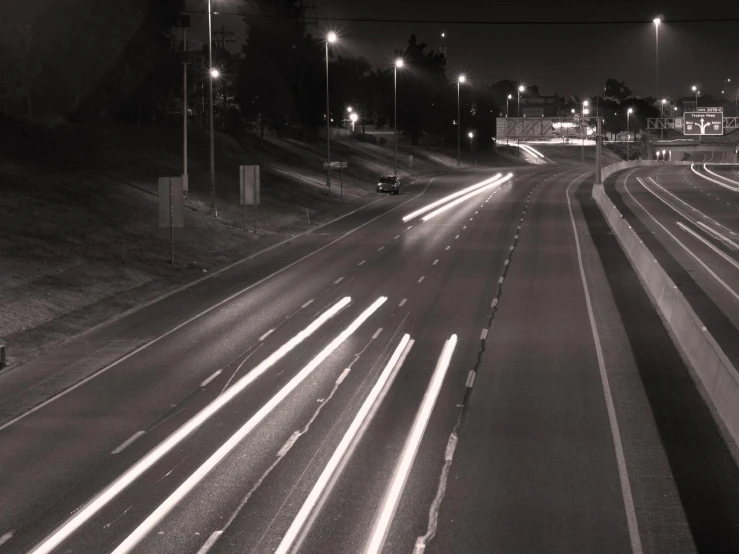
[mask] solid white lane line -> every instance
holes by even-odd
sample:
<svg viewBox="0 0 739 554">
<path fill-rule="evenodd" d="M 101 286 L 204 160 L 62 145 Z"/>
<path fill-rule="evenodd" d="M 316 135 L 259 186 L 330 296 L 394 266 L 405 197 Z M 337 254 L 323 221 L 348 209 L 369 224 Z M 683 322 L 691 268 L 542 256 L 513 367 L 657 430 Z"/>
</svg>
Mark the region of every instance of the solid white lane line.
<svg viewBox="0 0 739 554">
<path fill-rule="evenodd" d="M 372 336 L 371 338 L 374 340 L 377 339 L 383 330 L 383 328 L 381 327 L 376 330 L 376 331 Z"/>
<path fill-rule="evenodd" d="M 382 246 L 378 248 L 378 252 L 383 250 L 383 249 L 386 247 Z"/>
<path fill-rule="evenodd" d="M 14 531 L 10 531 L 8 532 L 7 532 L 1 536 L 0 537 L 0 546 L 1 546 L 10 540 L 14 534 Z"/>
<path fill-rule="evenodd" d="M 335 244 L 361 229 L 388 215 L 407 203 L 421 197 L 438 177 L 432 177 L 421 192 L 371 219 L 355 227 L 328 243 L 291 262 L 256 282 L 251 284 L 198 313 L 111 363 L 101 368 L 88 376 L 23 413 L 0 425 L 0 432 L 70 393 L 128 359 L 203 316 L 260 285 Z M 197 279 L 184 286 L 140 306 L 139 309 L 159 301 L 171 295 L 182 291 L 206 279 L 211 278 L 235 267 L 240 264 L 253 259 L 266 251 L 281 246 L 281 242 L 261 252 L 256 253 L 222 268 L 201 279 Z M 380 198 L 343 215 L 314 229 L 333 224 L 362 210 L 384 199 Z"/>
<path fill-rule="evenodd" d="M 630 197 L 641 209 L 645 214 L 649 217 L 676 243 L 681 247 L 709 273 L 718 283 L 722 285 L 725 290 L 735 298 L 735 300 L 739 301 L 739 295 L 724 281 L 699 257 L 692 251 L 670 231 L 651 214 L 633 195 L 630 191 L 625 180 L 624 183 L 624 188 Z M 626 178 L 631 175 L 632 171 Z"/>
<path fill-rule="evenodd" d="M 684 224 L 682 222 L 676 221 L 677 225 L 682 229 L 690 234 L 703 243 L 720 256 L 732 265 L 737 269 L 739 269 L 739 263 L 735 260 L 726 254 L 714 245 Z"/>
<path fill-rule="evenodd" d="M 121 452 L 135 441 L 146 432 L 142 430 L 135 433 L 115 449 L 110 454 L 118 454 Z"/>
<path fill-rule="evenodd" d="M 459 234 L 455 236 L 455 240 L 457 240 L 458 239 L 460 235 Z"/>
<path fill-rule="evenodd" d="M 212 547 L 217 541 L 223 532 L 219 530 L 214 532 L 210 535 L 208 539 L 203 545 L 197 552 L 197 554 L 207 554 Z"/>
<path fill-rule="evenodd" d="M 468 227 L 467 226 L 468 225 L 463 226 L 463 230 L 464 230 Z"/>
<path fill-rule="evenodd" d="M 301 306 L 301 309 L 304 309 L 308 307 L 314 300 L 312 299 L 310 299 Z"/>
<path fill-rule="evenodd" d="M 486 340 L 488 333 L 488 329 L 486 328 L 484 329 L 483 329 L 481 333 L 480 340 Z"/>
<path fill-rule="evenodd" d="M 396 235 L 394 238 L 395 241 L 397 239 L 400 238 L 400 235 Z"/>
<path fill-rule="evenodd" d="M 424 280 L 425 276 L 421 276 L 418 280 L 417 282 L 420 283 Z"/>
<path fill-rule="evenodd" d="M 220 370 L 215 371 L 212 375 L 205 379 L 200 385 L 200 387 L 205 387 L 209 384 L 222 373 L 222 369 L 218 369 Z"/>
<path fill-rule="evenodd" d="M 433 265 L 437 265 L 437 264 L 439 261 L 439 259 L 437 259 L 431 264 Z"/>
<path fill-rule="evenodd" d="M 466 383 L 466 388 L 472 388 L 475 380 L 476 374 L 475 370 L 470 370 L 468 374 L 467 380 Z"/>
<path fill-rule="evenodd" d="M 703 212 L 699 210 L 677 196 L 650 177 L 651 182 L 656 186 L 676 200 L 692 210 L 707 220 L 711 221 L 716 226 L 735 236 L 739 236 L 737 234 L 727 227 L 712 218 Z M 639 177 L 637 177 L 637 181 L 645 188 L 669 207 L 686 219 L 692 222 L 692 220 L 663 199 L 658 196 L 646 186 L 644 181 Z"/>
<path fill-rule="evenodd" d="M 452 246 L 448 246 L 444 249 L 448 251 L 451 247 Z"/>
<path fill-rule="evenodd" d="M 334 281 L 334 284 L 338 284 L 344 279 L 343 275 L 342 277 L 340 277 Z"/>
<path fill-rule="evenodd" d="M 351 298 L 346 296 L 323 313 L 308 326 L 269 356 L 222 394 L 191 418 L 171 435 L 138 461 L 75 513 L 33 549 L 30 554 L 46 554 L 50 552 L 117 496 L 146 471 L 255 380 L 337 314 L 351 302 Z"/>
<path fill-rule="evenodd" d="M 568 186 L 565 192 L 576 246 L 580 275 L 587 307 L 588 315 L 595 347 L 599 369 L 616 459 L 630 539 L 632 554 L 642 554 L 642 547 L 627 467 L 617 419 L 598 331 L 592 306 L 592 302 L 584 269 L 578 231 L 575 221 L 570 198 L 570 187 L 579 179 L 575 179 Z"/>
<path fill-rule="evenodd" d="M 142 539 L 227 455 L 270 413 L 301 383 L 363 324 L 374 313 L 383 305 L 387 298 L 380 297 L 335 338 L 256 413 L 163 502 L 114 550 L 112 554 L 121 554 L 131 552 Z"/>
<path fill-rule="evenodd" d="M 419 447 L 448 369 L 457 343 L 457 335 L 452 335 L 445 343 L 430 382 L 416 416 L 413 426 L 404 446 L 401 456 L 386 494 L 381 508 L 372 530 L 368 544 L 364 552 L 366 554 L 379 554 L 384 544 L 386 536 Z"/>
<path fill-rule="evenodd" d="M 398 305 L 398 307 L 402 307 L 407 302 L 407 298 L 403 298 Z"/>
<path fill-rule="evenodd" d="M 291 551 L 311 513 L 318 504 L 332 477 L 339 467 L 344 457 L 370 415 L 371 410 L 380 397 L 381 393 L 392 377 L 400 368 L 413 345 L 410 336 L 406 334 L 402 338 L 400 342 L 348 428 L 302 506 L 276 550 L 274 554 L 286 554 Z"/>
<path fill-rule="evenodd" d="M 407 230 L 410 230 L 412 227 L 412 225 L 408 227 Z"/>
<path fill-rule="evenodd" d="M 361 266 L 366 263 L 366 260 L 363 260 L 361 261 L 356 265 Z"/>
<path fill-rule="evenodd" d="M 258 340 L 261 341 L 259 342 L 263 341 L 270 335 L 275 331 L 274 327 L 273 329 L 271 329 L 266 332 L 261 336 L 260 336 Z"/>
</svg>

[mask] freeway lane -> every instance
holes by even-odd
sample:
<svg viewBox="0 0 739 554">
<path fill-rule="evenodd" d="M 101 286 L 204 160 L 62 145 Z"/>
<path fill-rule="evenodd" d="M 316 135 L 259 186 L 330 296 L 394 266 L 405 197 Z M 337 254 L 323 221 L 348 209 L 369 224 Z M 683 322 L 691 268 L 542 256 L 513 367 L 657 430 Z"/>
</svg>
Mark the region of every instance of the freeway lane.
<svg viewBox="0 0 739 554">
<path fill-rule="evenodd" d="M 739 251 L 732 243 L 739 244 L 739 211 L 732 206 L 736 193 L 695 174 L 689 166 L 666 166 L 660 169 L 646 168 L 617 174 L 606 181 L 606 189 L 635 229 L 644 236 L 644 240 L 661 264 L 680 287 L 696 312 L 731 359 L 739 362 L 738 334 L 739 322 L 739 288 L 735 287 L 739 266 Z"/>
<path fill-rule="evenodd" d="M 589 198 L 587 177 L 580 168 L 543 167 L 517 171 L 513 179 L 429 220 L 402 222 L 402 215 L 491 174 L 444 178 L 423 195 L 206 315 L 191 328 L 187 326 L 2 432 L 0 440 L 17 432 L 6 456 L 25 479 L 0 483 L 0 494 L 10 490 L 14 515 L 0 531 L 8 552 L 25 552 L 72 514 L 85 518 L 57 552 L 111 552 L 123 542 L 134 552 L 274 552 L 290 528 L 296 530 L 289 552 L 363 552 L 368 544 L 384 544 L 383 552 L 736 552 L 739 548 L 739 476 L 676 351 Z M 133 483 L 93 512 L 80 507 L 206 406 L 228 396 L 235 391 L 233 400 L 151 464 Z M 178 335 L 186 345 L 201 338 L 230 352 L 216 364 L 206 356 L 183 372 L 174 361 Z M 315 330 L 244 389 L 241 384 L 310 325 Z M 23 450 L 63 460 L 52 472 L 39 461 L 23 473 Z M 262 303 L 265 320 L 249 326 L 247 310 Z M 238 430 L 248 429 L 214 464 L 207 465 Z M 440 354 L 445 345 L 454 345 L 447 371 Z M 155 399 L 143 393 L 148 383 L 159 388 Z M 161 349 L 145 369 L 137 361 Z M 37 447 L 33 435 L 45 437 L 47 453 Z M 107 436 L 105 418 L 117 423 Z M 86 436 L 84 424 L 100 420 Z M 89 449 L 84 456 L 73 456 L 81 445 Z"/>
<path fill-rule="evenodd" d="M 38 514 L 52 509 L 59 497 L 75 502 L 69 488 L 91 474 L 95 477 L 87 488 L 82 486 L 77 499 L 80 503 L 127 466 L 125 456 L 109 456 L 111 451 L 142 430 L 150 431 L 135 443 L 144 448 L 156 444 L 161 434 L 181 422 L 220 391 L 245 358 L 251 354 L 250 364 L 255 364 L 265 357 L 271 346 L 261 349 L 259 338 L 271 329 L 277 329 L 267 338 L 273 346 L 299 328 L 352 284 L 356 275 L 368 275 L 367 267 L 389 255 L 403 258 L 398 264 L 378 264 L 384 270 L 364 279 L 372 291 L 398 274 L 414 269 L 412 252 L 425 253 L 430 247 L 426 240 L 407 241 L 408 225 L 401 223 L 399 212 L 364 227 L 334 245 L 319 252 L 297 265 L 185 326 L 64 397 L 0 432 L 4 447 L 0 451 L 0 473 L 16 477 L 1 484 L 0 496 L 9 500 L 0 516 L 1 529 L 16 532 L 30 522 L 39 527 Z M 458 176 L 445 179 L 433 192 L 409 205 L 410 209 L 476 179 Z M 212 381 L 210 388 L 198 386 L 220 369 L 222 373 Z M 378 203 L 394 202 L 396 206 L 407 199 L 402 196 Z M 54 459 L 55 471 L 49 471 L 47 460 Z M 217 279 L 211 282 L 217 288 L 223 283 Z M 283 320 L 291 326 L 282 330 Z"/>
</svg>

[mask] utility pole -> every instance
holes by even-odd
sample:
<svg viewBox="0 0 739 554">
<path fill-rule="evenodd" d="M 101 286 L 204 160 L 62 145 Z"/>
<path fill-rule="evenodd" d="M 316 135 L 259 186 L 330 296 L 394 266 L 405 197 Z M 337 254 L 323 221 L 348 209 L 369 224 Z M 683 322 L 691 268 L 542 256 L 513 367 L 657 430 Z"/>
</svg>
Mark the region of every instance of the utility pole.
<svg viewBox="0 0 739 554">
<path fill-rule="evenodd" d="M 190 20 L 189 16 L 182 16 L 180 24 L 183 30 L 183 101 L 182 105 L 183 115 L 183 171 L 182 175 L 183 183 L 183 192 L 186 196 L 189 187 L 188 180 L 188 155 L 187 134 L 188 126 L 187 122 L 188 112 L 187 72 L 189 63 L 187 57 L 188 48 L 187 39 L 187 29 L 190 25 Z"/>
</svg>

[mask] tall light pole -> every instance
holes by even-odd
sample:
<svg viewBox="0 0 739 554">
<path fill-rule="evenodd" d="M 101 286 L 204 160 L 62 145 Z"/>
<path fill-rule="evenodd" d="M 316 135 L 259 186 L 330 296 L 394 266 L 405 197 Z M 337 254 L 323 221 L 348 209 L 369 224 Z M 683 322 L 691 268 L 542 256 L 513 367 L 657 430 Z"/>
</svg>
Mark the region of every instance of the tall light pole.
<svg viewBox="0 0 739 554">
<path fill-rule="evenodd" d="M 461 84 L 466 81 L 466 76 L 463 74 L 458 77 L 457 82 L 458 95 L 457 96 L 458 112 L 457 117 L 458 139 L 458 151 L 457 162 L 458 168 L 461 164 L 461 118 L 460 95 L 460 90 Z"/>
<path fill-rule="evenodd" d="M 394 69 L 394 142 L 394 175 L 398 176 L 397 175 L 397 73 L 398 69 L 403 67 L 404 63 L 403 58 L 399 58 L 395 60 Z"/>
<path fill-rule="evenodd" d="M 627 161 L 630 160 L 630 135 L 629 128 L 630 116 L 633 111 L 633 108 L 629 107 L 627 111 Z"/>
<path fill-rule="evenodd" d="M 512 94 L 508 94 L 506 100 L 506 118 L 508 118 L 509 114 L 509 100 L 512 99 Z"/>
<path fill-rule="evenodd" d="M 656 96 L 659 96 L 659 29 L 661 22 L 661 17 L 656 17 L 653 21 L 655 28 L 655 67 L 656 89 Z"/>
<path fill-rule="evenodd" d="M 521 93 L 525 91 L 525 87 L 523 85 L 519 85 L 518 90 L 517 88 L 518 93 L 517 100 L 517 117 L 521 118 L 520 117 L 520 97 Z"/>
<path fill-rule="evenodd" d="M 330 168 L 331 164 L 330 141 L 331 136 L 330 129 L 330 118 L 329 89 L 329 44 L 336 42 L 337 36 L 335 32 L 329 32 L 325 44 L 325 57 L 326 79 L 326 116 L 327 138 L 327 160 L 326 175 L 329 199 L 331 194 Z"/>
<path fill-rule="evenodd" d="M 698 96 L 700 92 L 695 84 L 691 88 L 691 89 L 695 94 L 695 109 L 697 112 L 698 104 Z"/>
<path fill-rule="evenodd" d="M 589 112 L 588 105 L 589 107 L 589 103 L 586 99 L 584 102 L 583 100 L 582 117 L 582 125 L 583 133 L 581 149 L 581 155 L 582 161 L 584 164 L 584 142 L 586 134 L 587 127 L 585 117 Z"/>
<path fill-rule="evenodd" d="M 207 10 L 208 12 L 208 45 L 209 63 L 208 67 L 209 73 L 208 86 L 209 102 L 209 142 L 210 164 L 211 200 L 211 204 L 210 209 L 214 216 L 217 217 L 216 201 L 215 196 L 215 170 L 214 147 L 213 101 L 213 81 L 218 75 L 218 71 L 213 67 L 212 58 L 212 33 L 211 10 L 211 0 L 208 0 Z"/>
</svg>

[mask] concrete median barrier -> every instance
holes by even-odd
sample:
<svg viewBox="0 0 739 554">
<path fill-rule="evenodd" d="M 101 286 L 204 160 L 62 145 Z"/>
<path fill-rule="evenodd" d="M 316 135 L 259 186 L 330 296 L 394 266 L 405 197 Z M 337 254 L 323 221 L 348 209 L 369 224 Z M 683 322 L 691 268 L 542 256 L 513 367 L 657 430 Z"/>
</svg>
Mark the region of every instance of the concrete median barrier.
<svg viewBox="0 0 739 554">
<path fill-rule="evenodd" d="M 592 195 L 646 290 L 667 324 L 673 340 L 701 382 L 715 410 L 735 444 L 739 444 L 739 373 L 699 318 L 681 292 L 605 193 L 603 185 L 597 184 L 593 186 Z M 603 178 L 619 170 L 647 165 L 661 165 L 665 162 L 650 162 L 636 161 L 615 164 L 604 169 Z"/>
</svg>

